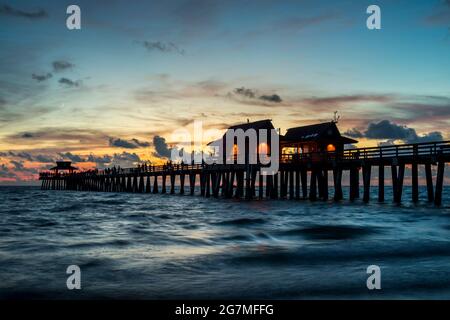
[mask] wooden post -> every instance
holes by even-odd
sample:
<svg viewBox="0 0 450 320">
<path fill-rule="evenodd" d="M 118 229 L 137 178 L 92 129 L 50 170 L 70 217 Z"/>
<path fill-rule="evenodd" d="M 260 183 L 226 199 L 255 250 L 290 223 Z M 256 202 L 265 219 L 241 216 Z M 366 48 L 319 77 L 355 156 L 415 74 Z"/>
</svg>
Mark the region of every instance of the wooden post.
<svg viewBox="0 0 450 320">
<path fill-rule="evenodd" d="M 205 184 L 206 182 L 205 188 L 206 186 L 205 193 L 205 197 L 209 198 L 210 196 L 211 175 L 208 171 L 206 174 Z"/>
<path fill-rule="evenodd" d="M 291 170 L 289 172 L 289 199 L 292 200 L 294 199 L 294 172 L 295 171 Z"/>
<path fill-rule="evenodd" d="M 230 179 L 228 185 L 227 193 L 226 197 L 229 198 L 231 198 L 233 195 L 234 183 L 236 174 L 234 170 L 230 172 Z"/>
<path fill-rule="evenodd" d="M 206 174 L 202 171 L 200 174 L 200 188 L 201 196 L 205 196 L 206 184 Z"/>
<path fill-rule="evenodd" d="M 195 191 L 195 185 L 196 175 L 195 173 L 191 173 L 189 176 L 190 180 L 190 195 L 194 195 Z"/>
<path fill-rule="evenodd" d="M 328 186 L 328 170 L 326 169 L 323 170 L 322 179 L 322 194 L 323 200 L 327 201 L 329 197 Z"/>
<path fill-rule="evenodd" d="M 311 201 L 315 201 L 317 199 L 316 186 L 317 176 L 316 169 L 314 169 L 311 171 L 310 184 L 310 191 L 309 198 Z"/>
<path fill-rule="evenodd" d="M 280 194 L 279 192 L 280 199 L 284 199 L 286 195 L 285 194 L 285 183 L 288 183 L 285 180 L 285 171 L 280 171 L 279 176 L 280 174 Z"/>
<path fill-rule="evenodd" d="M 434 200 L 434 191 L 432 175 L 431 164 L 427 163 L 425 166 L 426 179 L 427 189 L 428 200 L 429 202 L 433 202 Z"/>
<path fill-rule="evenodd" d="M 151 192 L 150 177 L 151 176 L 147 175 L 146 184 L 146 191 L 144 192 L 149 193 Z"/>
<path fill-rule="evenodd" d="M 412 200 L 414 203 L 418 202 L 419 198 L 418 181 L 418 166 L 417 162 L 415 162 L 417 160 L 413 160 L 414 162 L 411 169 L 412 169 Z"/>
<path fill-rule="evenodd" d="M 139 184 L 139 192 L 142 193 L 144 192 L 144 179 L 142 174 L 140 175 Z"/>
<path fill-rule="evenodd" d="M 350 170 L 350 200 L 352 201 L 358 198 L 359 188 L 359 171 L 357 167 L 352 167 Z"/>
<path fill-rule="evenodd" d="M 396 201 L 397 203 L 401 203 L 402 194 L 403 188 L 403 184 L 405 168 L 405 164 L 399 164 L 398 174 L 397 183 L 397 193 Z"/>
<path fill-rule="evenodd" d="M 273 186 L 271 192 L 271 198 L 274 199 L 278 199 L 279 192 L 278 189 L 278 178 L 279 174 L 277 173 L 273 175 Z"/>
<path fill-rule="evenodd" d="M 295 172 L 295 199 L 297 199 L 297 201 L 300 197 L 300 172 L 301 171 L 297 170 Z"/>
<path fill-rule="evenodd" d="M 185 175 L 186 174 L 182 173 L 180 175 L 180 194 L 184 194 L 184 189 L 185 179 Z"/>
<path fill-rule="evenodd" d="M 435 194 L 435 198 L 434 201 L 435 205 L 440 206 L 442 202 L 442 198 L 443 184 L 444 176 L 445 162 L 443 161 L 439 161 L 438 164 L 436 182 Z"/>
<path fill-rule="evenodd" d="M 398 182 L 397 166 L 395 165 L 391 165 L 391 169 L 392 183 L 393 196 L 394 202 L 396 202 L 397 196 L 397 180 Z"/>
<path fill-rule="evenodd" d="M 342 182 L 342 169 L 340 168 L 335 168 L 333 169 L 333 173 L 334 191 L 335 191 L 334 195 L 334 199 L 335 201 L 339 201 L 343 199 Z"/>
<path fill-rule="evenodd" d="M 158 175 L 155 175 L 154 178 L 153 190 L 153 194 L 157 194 L 159 192 L 158 187 Z"/>
<path fill-rule="evenodd" d="M 131 180 L 131 176 L 127 176 L 127 186 L 126 190 L 127 192 L 131 192 L 132 190 Z"/>
<path fill-rule="evenodd" d="M 302 191 L 302 195 L 303 199 L 307 199 L 308 195 L 307 177 L 307 170 L 304 168 L 302 168 L 301 171 L 301 179 Z"/>
<path fill-rule="evenodd" d="M 170 184 L 171 182 L 170 189 L 170 194 L 174 194 L 175 192 L 175 180 L 176 176 L 174 172 L 171 172 L 170 175 Z"/>
<path fill-rule="evenodd" d="M 247 165 L 246 171 L 242 174 L 245 174 L 245 198 L 246 200 L 250 200 L 252 198 L 251 185 L 251 166 L 249 165 Z"/>
<path fill-rule="evenodd" d="M 382 164 L 379 165 L 378 184 L 378 201 L 380 202 L 384 202 L 384 165 Z"/>
<path fill-rule="evenodd" d="M 266 194 L 266 198 L 268 199 L 272 197 L 273 177 L 273 175 L 267 175 L 266 178 L 266 188 L 265 192 Z"/>
<path fill-rule="evenodd" d="M 259 180 L 258 191 L 258 195 L 259 199 L 263 199 L 263 193 L 264 177 L 261 173 L 261 169 L 259 172 Z"/>
<path fill-rule="evenodd" d="M 363 180 L 364 188 L 363 201 L 367 203 L 370 199 L 370 192 L 371 172 L 371 165 L 365 164 L 363 167 Z"/>
<path fill-rule="evenodd" d="M 166 175 L 164 172 L 162 175 L 162 188 L 161 193 L 164 194 L 166 193 Z"/>
</svg>

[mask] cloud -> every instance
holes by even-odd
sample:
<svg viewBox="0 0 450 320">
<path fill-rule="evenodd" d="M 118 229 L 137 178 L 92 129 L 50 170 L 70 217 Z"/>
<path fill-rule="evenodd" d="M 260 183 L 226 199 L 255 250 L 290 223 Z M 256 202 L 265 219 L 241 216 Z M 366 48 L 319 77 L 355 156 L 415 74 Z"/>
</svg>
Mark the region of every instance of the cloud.
<svg viewBox="0 0 450 320">
<path fill-rule="evenodd" d="M 74 64 L 71 63 L 67 61 L 63 60 L 58 60 L 53 62 L 52 63 L 53 71 L 55 72 L 59 72 L 64 71 L 68 69 L 70 69 L 74 67 Z"/>
<path fill-rule="evenodd" d="M 33 73 L 32 75 L 32 79 L 37 80 L 39 82 L 40 82 L 50 79 L 52 76 L 52 74 L 50 73 L 40 75 L 36 74 Z"/>
<path fill-rule="evenodd" d="M 181 55 L 185 55 L 185 50 L 181 48 L 175 44 L 171 42 L 163 43 L 165 42 L 157 41 L 153 42 L 149 41 L 143 41 L 142 44 L 148 51 L 157 51 L 165 53 L 177 53 Z"/>
<path fill-rule="evenodd" d="M 370 123 L 365 133 L 365 137 L 373 139 L 399 139 L 404 140 L 417 134 L 414 129 L 392 123 L 388 120 L 383 120 L 377 123 Z"/>
<path fill-rule="evenodd" d="M 134 138 L 130 140 L 126 140 L 118 138 L 110 138 L 109 141 L 109 145 L 115 147 L 123 148 L 132 149 L 143 147 L 147 147 L 150 146 L 150 142 L 138 141 L 140 140 Z"/>
<path fill-rule="evenodd" d="M 443 0 L 439 6 L 437 6 L 433 13 L 429 15 L 425 18 L 425 22 L 429 24 L 430 25 L 437 25 L 437 26 L 441 25 L 446 26 L 450 26 L 450 1 L 448 0 Z"/>
<path fill-rule="evenodd" d="M 324 97 L 314 97 L 303 99 L 302 101 L 308 104 L 316 106 L 330 106 L 343 105 L 352 103 L 367 102 L 382 102 L 382 103 L 391 101 L 394 98 L 390 95 L 366 95 L 357 94 L 353 95 L 347 95 Z"/>
<path fill-rule="evenodd" d="M 281 97 L 279 95 L 275 94 L 271 95 L 263 95 L 258 98 L 261 100 L 267 101 L 271 102 L 276 103 L 281 103 L 282 101 Z"/>
<path fill-rule="evenodd" d="M 60 80 L 58 82 L 63 85 L 70 87 L 78 87 L 82 84 L 81 83 L 80 81 L 75 81 L 62 77 L 64 78 L 60 78 Z"/>
<path fill-rule="evenodd" d="M 235 96 L 250 100 L 258 100 L 266 102 L 275 103 L 280 103 L 283 101 L 281 97 L 279 95 L 275 94 L 267 94 L 259 95 L 256 90 L 251 89 L 243 87 L 239 87 L 241 88 L 235 88 L 232 94 L 229 94 L 229 96 Z"/>
<path fill-rule="evenodd" d="M 432 132 L 421 135 L 418 135 L 415 129 L 403 125 L 399 125 L 388 120 L 382 120 L 382 121 L 370 123 L 367 128 L 363 133 L 359 130 L 355 128 L 351 129 L 343 134 L 356 138 L 381 139 L 388 139 L 387 143 L 393 143 L 397 140 L 401 140 L 407 143 L 416 143 L 438 141 L 443 141 L 443 136 L 441 132 L 437 131 Z"/>
<path fill-rule="evenodd" d="M 73 162 L 85 162 L 85 158 L 84 160 L 81 156 L 74 154 L 71 153 L 71 152 L 67 152 L 65 153 L 61 153 L 57 154 L 63 159 L 61 160 L 69 160 Z"/>
<path fill-rule="evenodd" d="M 165 138 L 158 136 L 154 136 L 153 140 L 153 144 L 155 149 L 155 153 L 153 154 L 157 157 L 164 158 L 170 158 L 172 149 L 168 147 Z"/>
<path fill-rule="evenodd" d="M 343 134 L 346 136 L 354 138 L 360 138 L 364 137 L 363 133 L 358 130 L 359 129 L 353 128 L 348 130 Z"/>
<path fill-rule="evenodd" d="M 0 15 L 10 16 L 31 19 L 40 19 L 48 17 L 48 13 L 45 10 L 41 9 L 38 10 L 33 12 L 27 11 L 22 10 L 11 7 L 7 5 L 0 5 Z"/>
<path fill-rule="evenodd" d="M 0 165 L 0 178 L 16 178 L 16 174 L 9 169 L 5 164 L 1 164 L 3 165 Z"/>
</svg>

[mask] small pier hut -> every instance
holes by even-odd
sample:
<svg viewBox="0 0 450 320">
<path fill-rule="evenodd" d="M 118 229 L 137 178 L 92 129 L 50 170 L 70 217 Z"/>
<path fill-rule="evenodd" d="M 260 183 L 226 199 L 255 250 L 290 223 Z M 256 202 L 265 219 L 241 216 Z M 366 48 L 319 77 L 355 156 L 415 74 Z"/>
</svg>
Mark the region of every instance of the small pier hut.
<svg viewBox="0 0 450 320">
<path fill-rule="evenodd" d="M 280 137 L 280 151 L 282 158 L 301 158 L 303 154 L 322 154 L 326 152 L 334 154 L 338 156 L 343 154 L 345 145 L 357 143 L 358 141 L 341 135 L 335 121 L 298 127 L 288 129 L 285 135 Z"/>
<path fill-rule="evenodd" d="M 56 175 L 58 175 L 58 173 L 62 171 L 62 172 L 66 171 L 70 174 L 71 174 L 76 170 L 78 170 L 78 168 L 74 167 L 71 165 L 71 161 L 56 161 L 56 166 L 49 169 Z"/>
</svg>

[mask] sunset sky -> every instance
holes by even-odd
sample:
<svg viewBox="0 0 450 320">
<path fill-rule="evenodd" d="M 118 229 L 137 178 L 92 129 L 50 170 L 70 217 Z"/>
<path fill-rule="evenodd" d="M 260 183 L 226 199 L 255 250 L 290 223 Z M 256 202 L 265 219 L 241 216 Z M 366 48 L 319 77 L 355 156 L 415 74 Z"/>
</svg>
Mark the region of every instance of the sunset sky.
<svg viewBox="0 0 450 320">
<path fill-rule="evenodd" d="M 331 120 L 336 109 L 340 114 L 339 127 L 342 133 L 360 140 L 358 146 L 450 139 L 450 0 L 411 1 L 239 0 L 94 1 L 0 1 L 0 184 L 19 184 L 35 179 L 38 171 L 50 167 L 56 159 L 72 160 L 79 168 L 100 167 L 112 165 L 131 166 L 140 161 L 162 162 L 173 142 L 170 135 L 176 128 L 188 126 L 195 120 L 202 120 L 205 128 L 224 129 L 235 123 L 270 118 L 283 134 L 287 128 Z M 75 3 L 81 7 L 81 30 L 67 30 L 66 25 L 66 7 Z M 368 30 L 366 7 L 375 3 L 381 7 L 382 30 Z"/>
</svg>

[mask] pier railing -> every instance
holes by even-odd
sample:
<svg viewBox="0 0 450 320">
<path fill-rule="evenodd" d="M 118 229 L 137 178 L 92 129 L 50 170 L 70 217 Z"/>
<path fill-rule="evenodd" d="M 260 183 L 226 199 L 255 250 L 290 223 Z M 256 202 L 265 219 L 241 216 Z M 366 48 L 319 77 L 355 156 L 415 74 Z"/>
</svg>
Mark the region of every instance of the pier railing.
<svg viewBox="0 0 450 320">
<path fill-rule="evenodd" d="M 372 147 L 347 149 L 340 153 L 338 152 L 314 152 L 298 154 L 281 154 L 281 163 L 290 163 L 310 161 L 312 162 L 317 161 L 344 160 L 353 160 L 358 159 L 362 160 L 377 159 L 387 159 L 407 157 L 428 157 L 426 156 L 433 157 L 444 155 L 450 156 L 450 141 L 444 141 L 440 142 L 421 143 L 409 144 L 395 145 Z"/>
<path fill-rule="evenodd" d="M 364 160 L 385 159 L 413 157 L 436 157 L 444 155 L 450 157 L 450 141 L 422 143 L 372 147 L 348 149 L 341 152 L 314 152 L 299 154 L 281 154 L 280 159 L 280 163 L 297 163 L 325 161 L 340 160 Z M 75 173 L 78 175 L 105 175 L 153 173 L 159 173 L 183 170 L 189 171 L 194 170 L 199 170 L 212 165 L 202 164 L 176 164 L 154 165 L 148 165 L 144 164 L 133 168 L 113 168 L 89 170 Z M 62 172 L 55 174 L 54 172 L 40 172 L 40 178 L 55 176 L 63 177 L 73 174 Z"/>
</svg>

